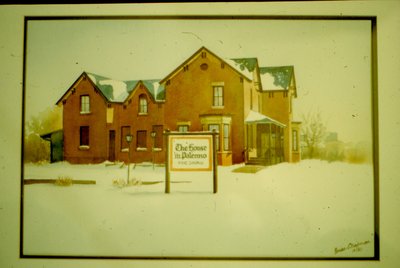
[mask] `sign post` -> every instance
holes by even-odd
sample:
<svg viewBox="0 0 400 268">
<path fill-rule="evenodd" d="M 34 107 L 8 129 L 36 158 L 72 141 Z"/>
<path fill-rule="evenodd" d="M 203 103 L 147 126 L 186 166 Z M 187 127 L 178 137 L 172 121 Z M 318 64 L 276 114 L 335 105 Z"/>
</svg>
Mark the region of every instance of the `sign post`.
<svg viewBox="0 0 400 268">
<path fill-rule="evenodd" d="M 166 143 L 166 151 L 165 149 L 166 155 L 166 172 L 165 189 L 165 193 L 170 193 L 170 178 L 169 157 L 169 131 L 165 131 L 164 133 L 166 140 L 165 145 Z"/>
<path fill-rule="evenodd" d="M 189 171 L 193 172 L 206 171 L 213 171 L 213 193 L 217 193 L 217 162 L 215 141 L 217 133 L 215 132 L 193 132 L 187 133 L 165 131 L 164 134 L 166 138 L 166 168 L 165 193 L 170 193 L 170 172 L 181 172 Z"/>
<path fill-rule="evenodd" d="M 216 156 L 217 154 L 216 142 L 217 136 L 215 131 L 213 131 L 213 168 L 213 192 L 214 194 L 217 193 L 218 187 L 218 176 L 217 174 L 218 160 Z"/>
</svg>

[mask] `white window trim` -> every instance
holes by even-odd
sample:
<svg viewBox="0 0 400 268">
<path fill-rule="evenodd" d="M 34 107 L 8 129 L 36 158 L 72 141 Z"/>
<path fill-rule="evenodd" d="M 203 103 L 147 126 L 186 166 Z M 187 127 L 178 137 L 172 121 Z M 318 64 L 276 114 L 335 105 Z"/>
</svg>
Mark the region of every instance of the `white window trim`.
<svg viewBox="0 0 400 268">
<path fill-rule="evenodd" d="M 223 104 L 222 106 L 212 106 L 212 109 L 224 109 L 225 108 Z"/>
<path fill-rule="evenodd" d="M 222 80 L 221 82 L 211 82 L 211 86 L 225 86 L 225 84 Z"/>
<path fill-rule="evenodd" d="M 188 125 L 190 127 L 191 126 L 191 122 L 189 121 L 180 121 L 176 123 L 178 125 L 176 126 L 184 125 Z"/>
<path fill-rule="evenodd" d="M 89 150 L 90 148 L 90 146 L 88 145 L 80 145 L 79 148 L 79 150 Z"/>
<path fill-rule="evenodd" d="M 137 146 L 136 151 L 146 151 L 149 150 L 145 147 L 138 147 Z"/>
</svg>

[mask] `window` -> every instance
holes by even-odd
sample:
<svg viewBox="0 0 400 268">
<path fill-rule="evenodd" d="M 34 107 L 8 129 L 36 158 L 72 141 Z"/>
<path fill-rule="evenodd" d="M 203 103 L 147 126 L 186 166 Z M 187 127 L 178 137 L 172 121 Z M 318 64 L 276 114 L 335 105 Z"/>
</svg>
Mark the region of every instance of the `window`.
<svg viewBox="0 0 400 268">
<path fill-rule="evenodd" d="M 90 99 L 88 95 L 82 95 L 80 98 L 80 112 L 81 114 L 90 113 Z"/>
<path fill-rule="evenodd" d="M 121 151 L 129 151 L 129 145 L 127 141 L 126 142 L 126 137 L 129 133 L 130 135 L 130 126 L 122 126 L 121 129 Z"/>
<path fill-rule="evenodd" d="M 222 106 L 224 105 L 223 100 L 223 86 L 213 86 L 213 106 L 217 107 Z"/>
<path fill-rule="evenodd" d="M 89 146 L 89 126 L 81 126 L 80 129 L 80 146 Z"/>
<path fill-rule="evenodd" d="M 208 126 L 208 130 L 211 131 L 216 131 L 218 134 L 220 131 L 220 125 L 218 124 L 211 124 L 209 125 Z M 218 151 L 220 150 L 219 143 L 219 135 L 216 135 L 216 150 Z"/>
<path fill-rule="evenodd" d="M 141 131 L 137 131 L 137 143 L 136 145 L 137 149 L 147 149 L 147 131 L 143 130 L 139 130 Z"/>
<path fill-rule="evenodd" d="M 208 64 L 204 63 L 200 65 L 200 69 L 204 71 L 208 69 Z"/>
<path fill-rule="evenodd" d="M 148 105 L 146 95 L 142 94 L 139 97 L 139 114 L 147 114 L 148 112 Z"/>
<path fill-rule="evenodd" d="M 229 151 L 230 149 L 230 128 L 229 124 L 224 124 L 223 127 L 223 135 L 224 149 L 225 151 Z"/>
<path fill-rule="evenodd" d="M 154 125 L 152 129 L 156 134 L 154 141 L 154 148 L 162 148 L 163 146 L 163 125 Z"/>
<path fill-rule="evenodd" d="M 188 132 L 189 128 L 189 126 L 187 125 L 179 125 L 178 128 L 178 132 Z"/>
<path fill-rule="evenodd" d="M 297 130 L 293 130 L 292 133 L 292 145 L 293 151 L 298 151 L 298 143 Z"/>
</svg>

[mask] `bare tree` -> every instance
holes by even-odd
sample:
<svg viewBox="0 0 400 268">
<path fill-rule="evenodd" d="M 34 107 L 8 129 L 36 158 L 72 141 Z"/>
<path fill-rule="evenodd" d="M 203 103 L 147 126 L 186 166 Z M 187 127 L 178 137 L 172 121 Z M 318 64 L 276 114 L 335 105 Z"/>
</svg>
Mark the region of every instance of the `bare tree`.
<svg viewBox="0 0 400 268">
<path fill-rule="evenodd" d="M 302 127 L 301 132 L 304 144 L 305 144 L 305 152 L 304 158 L 314 158 L 318 157 L 318 153 L 319 149 L 323 142 L 326 134 L 326 127 L 323 121 L 321 116 L 321 112 L 318 110 L 313 112 L 309 111 L 306 115 L 302 114 Z"/>
<path fill-rule="evenodd" d="M 52 131 L 57 130 L 62 128 L 62 109 L 57 106 L 51 106 L 53 107 L 48 107 L 41 112 L 35 116 L 31 116 L 28 122 L 26 122 L 26 129 L 27 133 L 35 133 L 40 135 L 48 133 Z"/>
<path fill-rule="evenodd" d="M 44 141 L 40 136 L 62 128 L 62 112 L 60 108 L 56 106 L 47 108 L 36 116 L 32 116 L 29 121 L 26 122 L 25 126 L 24 149 L 24 162 L 33 162 L 48 161 L 50 154 L 50 150 L 48 142 Z"/>
</svg>

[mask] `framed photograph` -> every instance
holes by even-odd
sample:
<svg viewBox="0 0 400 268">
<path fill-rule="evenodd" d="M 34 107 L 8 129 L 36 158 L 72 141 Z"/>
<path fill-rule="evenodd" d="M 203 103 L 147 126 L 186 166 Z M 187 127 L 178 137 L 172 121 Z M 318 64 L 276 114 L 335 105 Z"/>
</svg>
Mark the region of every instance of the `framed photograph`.
<svg viewBox="0 0 400 268">
<path fill-rule="evenodd" d="M 379 260 L 379 203 L 376 16 L 190 15 L 92 16 L 25 16 L 24 21 L 24 54 L 21 171 L 21 211 L 20 256 L 24 258 L 49 258 L 191 260 Z"/>
</svg>

